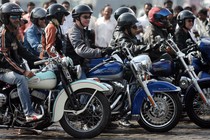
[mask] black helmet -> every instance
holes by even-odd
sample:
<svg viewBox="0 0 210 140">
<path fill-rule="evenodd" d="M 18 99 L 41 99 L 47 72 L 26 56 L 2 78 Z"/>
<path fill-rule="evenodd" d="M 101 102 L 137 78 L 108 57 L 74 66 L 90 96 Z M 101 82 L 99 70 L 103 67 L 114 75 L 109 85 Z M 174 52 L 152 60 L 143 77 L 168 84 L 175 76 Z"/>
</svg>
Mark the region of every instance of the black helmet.
<svg viewBox="0 0 210 140">
<path fill-rule="evenodd" d="M 134 14 L 135 15 L 134 11 L 130 8 L 128 7 L 121 7 L 117 9 L 114 13 L 114 18 L 117 20 L 120 15 L 127 12 L 130 13 Z"/>
<path fill-rule="evenodd" d="M 56 18 L 61 25 L 63 15 L 67 16 L 68 14 L 69 16 L 69 12 L 60 4 L 55 3 L 55 4 L 50 5 L 47 9 L 47 13 L 46 17 L 49 19 Z"/>
<path fill-rule="evenodd" d="M 69 12 L 60 4 L 55 3 L 55 4 L 50 5 L 47 9 L 47 17 L 56 17 L 58 13 L 59 15 L 60 13 L 65 15 L 65 16 L 69 15 Z"/>
<path fill-rule="evenodd" d="M 0 9 L 0 18 L 2 23 L 6 25 L 9 24 L 9 16 L 12 15 L 19 15 L 21 16 L 24 11 L 20 6 L 14 3 L 12 3 L 8 2 L 8 3 L 3 4 Z"/>
<path fill-rule="evenodd" d="M 134 26 L 138 21 L 135 16 L 136 15 L 134 15 L 130 13 L 124 13 L 120 15 L 117 21 L 117 25 L 121 27 L 129 26 L 130 28 L 133 24 Z"/>
<path fill-rule="evenodd" d="M 45 18 L 47 13 L 45 9 L 40 7 L 38 7 L 34 8 L 31 12 L 30 19 L 33 24 L 38 25 L 38 19 Z"/>
<path fill-rule="evenodd" d="M 184 27 L 185 25 L 184 26 L 185 22 L 184 24 L 185 19 L 193 19 L 194 21 L 195 17 L 195 16 L 191 11 L 187 10 L 184 10 L 182 11 L 178 14 L 177 19 L 178 24 L 180 27 Z"/>
<path fill-rule="evenodd" d="M 88 13 L 92 14 L 93 12 L 91 8 L 87 5 L 77 5 L 79 6 L 75 6 L 72 11 L 72 18 L 77 19 L 75 18 L 79 18 L 81 14 Z"/>
</svg>

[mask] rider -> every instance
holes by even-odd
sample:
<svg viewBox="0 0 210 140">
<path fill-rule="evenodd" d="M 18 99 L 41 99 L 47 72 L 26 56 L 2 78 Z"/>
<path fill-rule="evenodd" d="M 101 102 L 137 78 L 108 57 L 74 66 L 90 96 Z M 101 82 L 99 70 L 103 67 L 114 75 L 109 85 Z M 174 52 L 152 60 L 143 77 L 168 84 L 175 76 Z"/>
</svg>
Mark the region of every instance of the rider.
<svg viewBox="0 0 210 140">
<path fill-rule="evenodd" d="M 168 16 L 172 14 L 168 9 L 159 7 L 154 7 L 149 11 L 148 16 L 150 24 L 151 23 L 147 29 L 144 34 L 144 38 L 145 44 L 151 44 L 151 46 L 155 43 L 155 38 L 156 36 L 160 36 L 161 38 L 165 38 L 165 40 L 168 36 L 168 32 L 167 30 L 171 25 L 168 19 Z M 160 51 L 158 45 L 154 47 L 152 47 L 149 50 L 149 55 L 152 61 L 159 59 L 163 52 Z"/>
<path fill-rule="evenodd" d="M 118 17 L 117 22 L 116 30 L 115 30 L 112 41 L 110 44 L 111 47 L 116 47 L 126 45 L 130 48 L 131 52 L 133 55 L 137 55 L 137 54 L 141 53 L 141 52 L 144 47 L 145 46 L 139 45 L 138 45 L 136 36 L 138 33 L 138 21 L 133 13 L 134 12 L 126 12 L 124 13 L 123 13 Z"/>
<path fill-rule="evenodd" d="M 119 16 L 124 13 L 128 13 L 127 12 L 132 14 L 135 15 L 135 14 L 132 9 L 131 9 L 128 7 L 121 7 L 117 9 L 114 13 L 114 17 L 117 22 Z M 116 26 L 114 31 L 113 34 L 111 41 L 109 45 L 112 47 L 114 47 L 118 44 L 114 44 L 116 43 L 116 38 L 118 38 L 118 34 L 120 34 L 117 32 L 120 32 L 120 27 L 118 26 Z"/>
<path fill-rule="evenodd" d="M 62 25 L 63 24 L 65 20 L 65 16 L 69 15 L 69 13 L 62 5 L 55 3 L 57 4 L 53 4 L 48 7 L 47 12 L 46 18 L 50 21 L 49 22 L 45 29 L 44 33 L 42 36 L 42 51 L 40 54 L 40 58 L 43 58 L 47 52 L 48 55 L 52 57 L 55 57 L 56 55 L 55 53 L 51 51 L 52 47 L 55 47 L 55 49 L 61 57 L 62 55 L 63 57 L 63 52 L 62 52 L 65 47 L 64 44 L 64 37 L 62 33 L 60 25 Z"/>
<path fill-rule="evenodd" d="M 1 41 L 0 48 L 0 80 L 9 84 L 17 86 L 17 90 L 24 113 L 26 117 L 26 122 L 36 121 L 42 118 L 42 115 L 35 113 L 31 104 L 30 94 L 28 89 L 27 76 L 29 78 L 35 76 L 32 72 L 27 70 L 20 66 L 22 62 L 22 58 L 26 59 L 29 63 L 29 64 L 33 64 L 33 62 L 39 60 L 39 58 L 33 55 L 26 50 L 18 40 L 17 37 L 18 29 L 20 26 L 20 19 L 23 12 L 23 9 L 19 6 L 17 4 L 8 2 L 8 3 L 3 4 L 0 9 L 0 17 L 1 21 L 3 24 L 1 28 L 0 29 L 0 37 Z"/>
<path fill-rule="evenodd" d="M 34 8 L 31 12 L 30 19 L 33 24 L 32 25 L 26 32 L 24 38 L 24 47 L 26 48 L 32 53 L 37 56 L 39 56 L 40 52 L 39 49 L 43 48 L 42 47 L 41 42 L 41 36 L 43 32 L 45 27 L 46 27 L 46 20 L 45 22 L 46 14 L 46 10 L 44 8 L 38 7 L 36 8 Z M 39 48 L 40 46 L 41 48 Z"/>
<path fill-rule="evenodd" d="M 191 42 L 195 43 L 192 37 L 190 32 L 193 27 L 195 18 L 196 18 L 194 14 L 190 11 L 188 10 L 184 10 L 180 12 L 177 17 L 177 22 L 179 26 L 180 27 L 176 30 L 175 34 L 175 38 L 177 45 L 180 49 L 181 50 L 185 48 L 187 48 L 187 44 L 186 40 L 190 39 L 191 41 Z"/>
<path fill-rule="evenodd" d="M 140 54 L 144 46 L 140 45 L 136 45 L 138 44 L 137 41 L 136 34 L 138 34 L 138 21 L 133 13 L 134 12 L 124 12 L 118 17 L 117 22 L 116 30 L 115 30 L 112 41 L 110 45 L 112 48 L 126 45 L 130 50 L 134 57 L 135 54 L 136 55 Z M 119 122 L 120 125 L 127 127 L 131 127 L 132 124 L 129 121 L 131 116 L 130 114 L 130 110 L 125 110 L 125 114 Z M 135 87 L 130 87 L 132 88 L 131 94 L 134 89 L 135 91 Z"/>
<path fill-rule="evenodd" d="M 100 46 L 95 46 L 94 41 L 95 39 L 93 30 L 88 30 L 88 28 L 90 21 L 91 16 L 93 12 L 91 8 L 87 5 L 82 4 L 73 8 L 72 13 L 72 15 L 74 23 L 73 27 L 68 31 L 69 45 L 70 48 L 67 50 L 69 50 L 68 54 L 73 60 L 75 65 L 76 64 L 81 64 L 84 69 L 85 67 L 85 65 L 89 62 L 86 62 L 93 58 L 100 58 L 111 54 L 113 50 L 109 47 L 103 49 L 102 50 Z M 85 76 L 83 73 L 83 78 L 85 78 Z"/>
</svg>

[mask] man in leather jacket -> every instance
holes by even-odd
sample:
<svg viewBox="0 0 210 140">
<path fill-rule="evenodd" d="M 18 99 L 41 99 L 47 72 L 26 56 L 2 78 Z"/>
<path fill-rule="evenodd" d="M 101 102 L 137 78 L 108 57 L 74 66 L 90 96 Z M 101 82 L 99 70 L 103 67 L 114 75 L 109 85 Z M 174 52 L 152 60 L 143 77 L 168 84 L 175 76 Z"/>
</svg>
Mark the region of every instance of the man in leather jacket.
<svg viewBox="0 0 210 140">
<path fill-rule="evenodd" d="M 28 87 L 28 83 L 26 77 L 30 78 L 34 76 L 35 75 L 31 71 L 27 70 L 22 66 L 20 66 L 22 62 L 22 57 L 27 60 L 30 65 L 32 66 L 34 61 L 40 60 L 39 59 L 39 58 L 33 55 L 26 50 L 18 40 L 17 38 L 18 28 L 19 28 L 21 15 L 23 12 L 22 8 L 16 4 L 12 3 L 6 3 L 1 6 L 0 11 L 1 15 L 0 13 L 1 20 L 3 24 L 0 30 L 0 37 L 1 41 L 0 48 L 0 80 L 9 84 L 17 86 L 17 90 L 20 101 L 22 105 L 23 111 L 26 117 L 26 122 L 36 121 L 42 118 L 42 115 L 35 113 L 32 107 L 31 102 L 30 95 Z"/>
<path fill-rule="evenodd" d="M 103 57 L 112 53 L 112 49 L 108 47 L 108 48 L 103 49 L 99 46 L 95 46 L 94 41 L 94 34 L 93 30 L 88 30 L 88 27 L 89 25 L 92 12 L 92 9 L 87 5 L 79 5 L 75 7 L 74 7 L 72 11 L 72 16 L 74 20 L 75 23 L 73 27 L 69 29 L 68 34 L 69 41 L 70 43 L 69 49 L 68 51 L 72 50 L 71 53 L 68 54 L 73 60 L 75 64 L 81 64 L 84 69 L 85 67 L 85 62 L 90 60 L 88 59 L 90 59 Z M 92 37 L 92 41 L 91 39 Z"/>
<path fill-rule="evenodd" d="M 126 12 L 122 14 L 121 14 L 118 19 L 117 21 L 117 25 L 115 30 L 113 34 L 113 37 L 110 43 L 110 46 L 114 48 L 126 45 L 130 50 L 133 56 L 135 56 L 139 54 L 144 50 L 145 46 L 146 45 L 139 45 L 136 36 L 138 33 L 138 21 L 133 13 Z"/>
<path fill-rule="evenodd" d="M 180 12 L 177 17 L 177 21 L 179 26 L 175 33 L 175 41 L 180 50 L 182 50 L 186 48 L 187 48 L 188 45 L 187 44 L 186 40 L 190 39 L 192 43 L 196 43 L 193 40 L 193 39 L 190 33 L 192 28 L 193 28 L 195 17 L 195 16 L 191 11 L 187 10 L 184 10 Z"/>
<path fill-rule="evenodd" d="M 111 41 L 110 46 L 114 48 L 118 47 L 120 48 L 124 46 L 128 47 L 130 50 L 132 55 L 135 56 L 139 54 L 144 50 L 145 46 L 143 45 L 138 45 L 137 41 L 136 34 L 138 34 L 138 21 L 135 16 L 132 12 L 123 12 L 117 19 L 117 25 Z M 129 121 L 131 116 L 129 110 L 126 111 L 125 114 L 119 122 L 119 124 L 125 127 L 131 127 L 132 125 Z M 131 90 L 134 90 L 136 87 L 133 86 Z M 120 56 L 123 57 L 125 56 Z"/>
<path fill-rule="evenodd" d="M 157 46 L 153 46 L 154 43 L 156 43 L 155 41 L 155 37 L 158 36 L 160 36 L 162 38 L 167 38 L 169 33 L 168 32 L 167 30 L 171 25 L 167 17 L 168 16 L 171 14 L 172 14 L 168 9 L 159 7 L 154 7 L 149 11 L 148 16 L 150 24 L 151 23 L 148 28 L 145 32 L 144 34 L 144 38 L 145 44 L 151 44 L 152 47 L 148 49 L 148 52 L 150 57 L 152 61 L 158 60 L 160 57 L 164 52 L 161 52 L 158 45 Z"/>
</svg>

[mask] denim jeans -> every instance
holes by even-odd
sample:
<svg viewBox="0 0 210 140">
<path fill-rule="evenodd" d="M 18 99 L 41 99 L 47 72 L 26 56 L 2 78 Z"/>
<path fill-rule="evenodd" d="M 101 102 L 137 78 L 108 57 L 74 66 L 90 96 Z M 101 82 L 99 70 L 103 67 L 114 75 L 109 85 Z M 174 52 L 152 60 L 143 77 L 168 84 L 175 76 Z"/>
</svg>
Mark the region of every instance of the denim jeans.
<svg viewBox="0 0 210 140">
<path fill-rule="evenodd" d="M 19 96 L 22 106 L 24 113 L 26 116 L 31 115 L 33 113 L 33 109 L 31 103 L 30 93 L 29 92 L 27 78 L 23 75 L 21 75 L 15 72 L 11 71 L 12 72 L 0 73 L 0 80 L 7 83 L 12 85 L 16 85 L 17 87 L 18 96 Z"/>
</svg>

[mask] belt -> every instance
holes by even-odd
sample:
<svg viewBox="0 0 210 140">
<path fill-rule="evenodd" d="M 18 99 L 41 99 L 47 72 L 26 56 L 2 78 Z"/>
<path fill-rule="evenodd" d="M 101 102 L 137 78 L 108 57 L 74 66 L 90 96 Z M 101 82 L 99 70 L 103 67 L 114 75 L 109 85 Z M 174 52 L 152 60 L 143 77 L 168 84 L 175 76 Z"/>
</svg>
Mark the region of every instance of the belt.
<svg viewBox="0 0 210 140">
<path fill-rule="evenodd" d="M 9 69 L 0 68 L 0 73 L 4 73 L 12 71 Z"/>
</svg>

